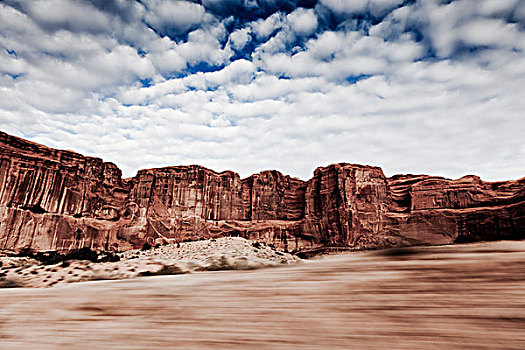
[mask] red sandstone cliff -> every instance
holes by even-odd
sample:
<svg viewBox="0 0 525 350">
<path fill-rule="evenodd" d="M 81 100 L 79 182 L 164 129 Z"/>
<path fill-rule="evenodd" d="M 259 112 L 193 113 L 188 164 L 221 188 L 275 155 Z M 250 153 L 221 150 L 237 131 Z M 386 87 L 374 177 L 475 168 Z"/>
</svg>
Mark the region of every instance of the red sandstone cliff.
<svg viewBox="0 0 525 350">
<path fill-rule="evenodd" d="M 123 250 L 149 243 L 163 243 L 231 235 L 264 241 L 289 250 L 306 250 L 327 247 L 375 248 L 424 244 L 443 244 L 484 239 L 525 238 L 525 178 L 514 181 L 487 183 L 474 176 L 453 180 L 423 175 L 398 175 L 387 179 L 380 168 L 353 164 L 336 164 L 316 169 L 313 179 L 306 182 L 274 171 L 265 171 L 242 180 L 238 174 L 230 171 L 218 173 L 200 166 L 179 166 L 139 171 L 135 178 L 123 180 L 119 168 L 97 158 L 85 157 L 75 152 L 56 150 L 0 132 L 0 249 L 19 250 L 68 250 L 86 247 L 101 249 Z"/>
</svg>

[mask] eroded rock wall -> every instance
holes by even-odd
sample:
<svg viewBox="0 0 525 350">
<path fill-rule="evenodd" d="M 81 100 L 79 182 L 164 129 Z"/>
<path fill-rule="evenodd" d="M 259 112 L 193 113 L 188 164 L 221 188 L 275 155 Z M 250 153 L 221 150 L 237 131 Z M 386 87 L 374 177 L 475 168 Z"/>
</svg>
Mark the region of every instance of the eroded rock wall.
<svg viewBox="0 0 525 350">
<path fill-rule="evenodd" d="M 387 179 L 380 168 L 353 164 L 335 164 L 317 169 L 312 179 L 304 181 L 284 175 L 277 171 L 264 171 L 241 180 L 238 174 L 230 171 L 220 173 L 195 165 L 142 170 L 132 179 L 122 179 L 120 171 L 114 164 L 68 151 L 56 150 L 0 132 L 0 249 L 19 250 L 67 250 L 89 247 L 97 249 L 124 250 L 141 246 L 145 243 L 158 244 L 225 236 L 238 236 L 270 243 L 287 250 L 313 250 L 328 247 L 349 247 L 359 249 L 428 244 L 446 244 L 463 241 L 509 238 L 525 238 L 525 179 L 488 183 L 475 176 L 467 176 L 456 180 L 424 175 L 397 175 Z"/>
<path fill-rule="evenodd" d="M 384 225 L 382 242 L 387 245 L 450 244 L 456 242 L 502 239 L 518 239 L 525 238 L 525 177 L 519 180 L 493 183 L 483 182 L 476 176 L 468 176 L 455 180 L 419 175 L 404 175 L 388 178 L 392 201 Z"/>
<path fill-rule="evenodd" d="M 113 226 L 120 216 L 120 211 L 127 199 L 129 191 L 121 180 L 121 172 L 114 164 L 104 162 L 99 158 L 85 157 L 75 152 L 56 150 L 2 133 L 0 133 L 0 249 L 68 250 L 86 246 L 103 249 L 111 249 L 110 244 L 115 242 Z"/>
<path fill-rule="evenodd" d="M 299 220 L 303 218 L 304 214 L 304 209 L 306 185 L 304 181 L 286 176 L 277 171 L 265 171 L 253 175 L 243 180 L 243 193 L 245 214 L 243 219 L 254 220 Z"/>
<path fill-rule="evenodd" d="M 306 194 L 304 230 L 313 233 L 323 245 L 334 246 L 366 246 L 368 241 L 374 237 L 381 229 L 381 224 L 384 214 L 387 210 L 388 194 L 388 188 L 386 178 L 380 168 L 353 164 L 334 164 L 327 167 L 316 169 L 314 176 L 308 183 Z"/>
</svg>

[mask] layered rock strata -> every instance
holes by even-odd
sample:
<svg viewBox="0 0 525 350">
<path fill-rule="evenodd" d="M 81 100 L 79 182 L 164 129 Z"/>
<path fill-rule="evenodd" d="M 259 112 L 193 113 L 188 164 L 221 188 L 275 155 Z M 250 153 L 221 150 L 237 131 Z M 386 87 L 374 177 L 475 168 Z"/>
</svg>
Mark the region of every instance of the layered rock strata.
<svg viewBox="0 0 525 350">
<path fill-rule="evenodd" d="M 227 236 L 237 236 L 266 242 L 291 251 L 312 250 L 333 247 L 362 249 L 427 244 L 445 244 L 457 242 L 507 238 L 525 238 L 525 179 L 502 182 L 484 182 L 475 176 L 467 176 L 457 180 L 421 175 L 397 175 L 387 179 L 380 168 L 353 164 L 335 164 L 317 169 L 312 179 L 304 181 L 284 175 L 277 171 L 265 171 L 241 180 L 238 174 L 230 171 L 220 173 L 195 165 L 142 170 L 132 179 L 122 179 L 121 172 L 114 164 L 73 152 L 53 149 L 0 132 L 0 249 L 41 251 L 50 250 L 66 251 L 86 247 L 105 250 L 124 250 L 140 247 L 145 243 L 160 244 Z"/>
</svg>

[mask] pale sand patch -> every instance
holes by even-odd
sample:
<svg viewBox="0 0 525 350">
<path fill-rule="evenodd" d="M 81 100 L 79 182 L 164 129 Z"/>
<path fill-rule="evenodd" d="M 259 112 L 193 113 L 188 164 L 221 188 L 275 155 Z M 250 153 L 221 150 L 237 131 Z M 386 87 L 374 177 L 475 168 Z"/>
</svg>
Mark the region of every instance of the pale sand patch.
<svg viewBox="0 0 525 350">
<path fill-rule="evenodd" d="M 48 287 L 68 283 L 97 280 L 134 278 L 139 276 L 181 274 L 199 271 L 230 270 L 244 270 L 294 264 L 302 260 L 290 254 L 278 251 L 266 245 L 235 237 L 214 239 L 162 246 L 148 250 L 132 250 L 119 254 L 122 260 L 118 262 L 95 263 L 82 260 L 75 260 L 53 265 L 43 265 L 33 259 L 13 257 L 0 257 L 2 264 L 0 268 L 0 287 Z"/>
</svg>

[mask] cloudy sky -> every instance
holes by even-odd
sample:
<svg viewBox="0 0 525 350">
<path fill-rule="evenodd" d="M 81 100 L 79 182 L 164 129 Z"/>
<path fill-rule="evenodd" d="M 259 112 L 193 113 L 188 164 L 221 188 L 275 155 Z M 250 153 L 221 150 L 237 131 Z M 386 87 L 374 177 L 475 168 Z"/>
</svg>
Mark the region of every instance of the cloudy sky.
<svg viewBox="0 0 525 350">
<path fill-rule="evenodd" d="M 454 178 L 474 173 L 489 181 L 525 177 L 525 0 L 216 0 L 184 1 L 162 0 L 49 0 L 9 0 L 0 2 L 0 130 L 57 148 L 70 149 L 116 163 L 130 177 L 140 168 L 197 163 L 218 170 L 232 169 L 244 176 L 270 168 L 307 180 L 316 167 L 340 161 L 381 166 L 387 175 L 399 173 L 424 173 Z"/>
</svg>

